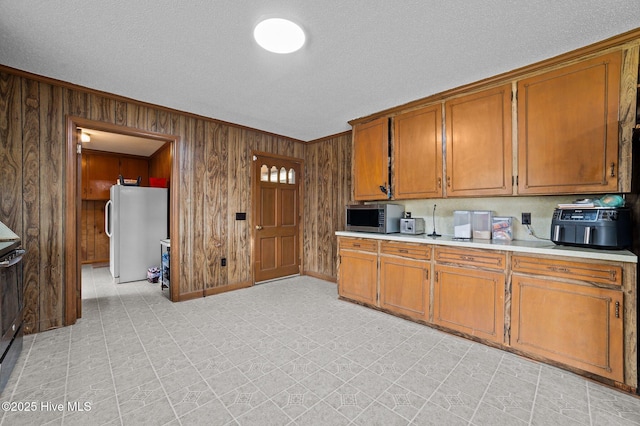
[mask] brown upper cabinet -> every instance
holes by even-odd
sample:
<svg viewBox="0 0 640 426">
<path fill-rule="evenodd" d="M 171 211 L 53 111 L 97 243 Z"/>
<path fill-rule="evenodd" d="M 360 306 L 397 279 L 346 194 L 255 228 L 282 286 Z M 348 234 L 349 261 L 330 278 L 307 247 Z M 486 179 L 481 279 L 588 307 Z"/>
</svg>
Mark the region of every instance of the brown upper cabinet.
<svg viewBox="0 0 640 426">
<path fill-rule="evenodd" d="M 511 105 L 511 83 L 502 86 L 452 99 L 445 103 L 446 113 L 446 162 L 447 166 L 446 193 L 448 197 L 461 196 L 512 195 L 512 146 Z"/>
<path fill-rule="evenodd" d="M 518 81 L 518 193 L 523 194 L 598 193 L 618 190 L 618 120 L 621 65 L 621 52 L 615 52 Z"/>
<path fill-rule="evenodd" d="M 397 199 L 433 198 L 443 196 L 442 184 L 442 108 L 440 103 L 431 106 L 394 116 L 393 149 L 393 196 Z"/>
<path fill-rule="evenodd" d="M 353 176 L 355 200 L 386 200 L 387 196 L 380 188 L 392 187 L 392 199 L 525 195 L 592 194 L 631 191 L 632 161 L 631 133 L 636 121 L 636 99 L 638 84 L 638 50 L 629 46 L 605 53 L 598 51 L 534 65 L 472 85 L 455 89 L 382 112 L 374 119 L 353 121 Z M 389 135 L 389 120 L 393 120 L 393 134 Z"/>
<path fill-rule="evenodd" d="M 123 174 L 123 178 L 134 179 L 141 177 L 141 186 L 148 186 L 149 168 L 149 160 L 143 157 L 126 156 L 110 153 L 102 153 L 95 151 L 83 150 L 82 157 L 82 199 L 89 200 L 108 200 L 110 197 L 110 189 L 112 185 L 116 184 L 119 174 Z"/>
<path fill-rule="evenodd" d="M 354 200 L 382 200 L 387 199 L 386 193 L 382 191 L 380 187 L 389 187 L 389 138 L 388 117 L 383 117 L 370 122 L 353 126 L 353 166 Z"/>
<path fill-rule="evenodd" d="M 124 156 L 120 158 L 120 174 L 127 179 L 134 179 L 141 178 L 140 186 L 149 186 L 149 161 L 147 158 L 139 157 L 132 157 Z"/>
<path fill-rule="evenodd" d="M 110 197 L 110 187 L 116 183 L 119 173 L 119 157 L 112 155 L 107 155 L 83 153 L 82 158 L 82 198 L 89 200 L 108 200 Z"/>
</svg>

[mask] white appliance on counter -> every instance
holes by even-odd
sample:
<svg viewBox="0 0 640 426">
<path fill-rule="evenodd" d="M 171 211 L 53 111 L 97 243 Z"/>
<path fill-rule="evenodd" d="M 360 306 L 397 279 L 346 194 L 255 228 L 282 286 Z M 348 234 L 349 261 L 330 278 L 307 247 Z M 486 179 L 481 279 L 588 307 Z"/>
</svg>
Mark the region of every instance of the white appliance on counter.
<svg viewBox="0 0 640 426">
<path fill-rule="evenodd" d="M 105 231 L 110 240 L 110 251 L 109 262 L 111 275 L 117 283 L 143 280 L 147 278 L 147 269 L 154 266 L 158 266 L 158 241 L 168 238 L 168 190 L 164 188 L 156 188 L 120 185 L 113 185 L 110 190 L 110 198 L 105 207 Z"/>
</svg>

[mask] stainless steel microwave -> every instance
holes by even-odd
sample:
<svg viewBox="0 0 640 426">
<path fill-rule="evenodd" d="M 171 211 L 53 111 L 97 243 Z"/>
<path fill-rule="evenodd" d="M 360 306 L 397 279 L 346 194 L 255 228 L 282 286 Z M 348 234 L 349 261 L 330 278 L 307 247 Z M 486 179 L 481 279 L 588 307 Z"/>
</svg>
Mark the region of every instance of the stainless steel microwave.
<svg viewBox="0 0 640 426">
<path fill-rule="evenodd" d="M 346 208 L 346 231 L 354 231 L 378 233 L 384 233 L 384 234 L 400 232 L 400 220 L 404 214 L 404 206 L 396 204 L 369 204 L 365 205 L 348 205 Z"/>
</svg>

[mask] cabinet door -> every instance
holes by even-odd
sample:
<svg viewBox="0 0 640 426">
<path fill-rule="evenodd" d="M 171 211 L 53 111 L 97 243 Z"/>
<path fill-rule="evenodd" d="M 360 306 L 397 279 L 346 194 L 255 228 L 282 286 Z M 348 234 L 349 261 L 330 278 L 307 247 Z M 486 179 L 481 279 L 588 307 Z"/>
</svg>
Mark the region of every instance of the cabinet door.
<svg viewBox="0 0 640 426">
<path fill-rule="evenodd" d="M 424 261 L 388 256 L 380 256 L 380 307 L 418 319 L 429 320 L 429 278 L 430 264 Z"/>
<path fill-rule="evenodd" d="M 149 186 L 149 163 L 148 159 L 144 158 L 126 157 L 121 157 L 120 162 L 120 173 L 124 178 L 131 179 L 137 179 L 140 175 L 141 179 L 141 186 Z"/>
<path fill-rule="evenodd" d="M 525 194 L 589 193 L 615 191 L 618 187 L 617 169 L 618 159 L 618 118 L 621 53 L 617 52 L 525 79 L 518 83 L 518 193 Z"/>
<path fill-rule="evenodd" d="M 379 187 L 390 185 L 389 177 L 388 119 L 384 117 L 367 123 L 355 125 L 353 129 L 353 166 L 354 200 L 382 200 L 388 198 Z"/>
<path fill-rule="evenodd" d="M 623 300 L 621 291 L 559 282 L 552 280 L 513 275 L 512 296 L 511 346 L 515 348 L 572 366 L 623 383 Z"/>
<path fill-rule="evenodd" d="M 88 192 L 86 199 L 97 200 L 108 200 L 110 197 L 110 189 L 112 185 L 116 184 L 119 173 L 119 157 L 110 155 L 86 154 L 88 163 L 87 172 Z"/>
<path fill-rule="evenodd" d="M 340 296 L 372 305 L 377 305 L 377 253 L 370 253 L 345 250 L 340 250 L 340 261 L 338 277 L 338 291 Z"/>
<path fill-rule="evenodd" d="M 434 298 L 433 308 L 434 312 L 433 322 L 441 326 L 500 343 L 504 341 L 504 302 L 505 280 L 505 274 L 464 268 L 437 265 L 435 269 Z"/>
<path fill-rule="evenodd" d="M 394 120 L 393 147 L 393 175 L 394 189 L 393 194 L 395 199 L 406 199 L 442 197 L 442 166 L 443 162 L 442 151 L 442 120 L 441 103 L 432 106 L 396 116 Z"/>
<path fill-rule="evenodd" d="M 511 84 L 446 101 L 446 156 L 447 172 L 446 192 L 447 196 L 506 195 L 512 195 L 512 137 L 511 114 Z"/>
</svg>

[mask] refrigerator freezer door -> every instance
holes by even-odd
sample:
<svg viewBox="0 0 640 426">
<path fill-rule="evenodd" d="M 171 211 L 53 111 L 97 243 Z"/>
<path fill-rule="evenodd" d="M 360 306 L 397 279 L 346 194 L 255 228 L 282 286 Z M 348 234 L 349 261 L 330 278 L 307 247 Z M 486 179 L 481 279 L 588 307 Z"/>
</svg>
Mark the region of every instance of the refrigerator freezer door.
<svg viewBox="0 0 640 426">
<path fill-rule="evenodd" d="M 116 256 L 117 252 L 116 248 L 119 242 L 119 233 L 116 228 L 117 210 L 116 208 L 119 204 L 119 192 L 116 190 L 117 186 L 113 185 L 110 190 L 110 200 L 105 207 L 105 212 L 108 221 L 105 225 L 109 230 L 109 247 L 110 251 L 109 258 L 109 262 L 110 272 L 113 278 L 117 280 L 119 277 L 119 258 Z"/>
<path fill-rule="evenodd" d="M 115 262 L 114 277 L 118 283 L 143 280 L 147 278 L 147 269 L 153 266 L 159 266 L 158 247 L 159 241 L 168 237 L 168 191 L 164 188 L 146 188 L 122 186 L 114 186 L 116 195 L 113 205 L 113 227 L 112 232 L 115 238 L 115 251 L 114 256 Z"/>
</svg>

